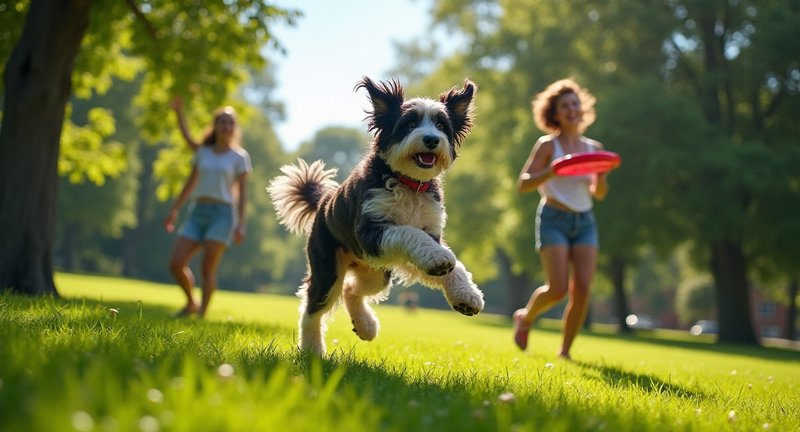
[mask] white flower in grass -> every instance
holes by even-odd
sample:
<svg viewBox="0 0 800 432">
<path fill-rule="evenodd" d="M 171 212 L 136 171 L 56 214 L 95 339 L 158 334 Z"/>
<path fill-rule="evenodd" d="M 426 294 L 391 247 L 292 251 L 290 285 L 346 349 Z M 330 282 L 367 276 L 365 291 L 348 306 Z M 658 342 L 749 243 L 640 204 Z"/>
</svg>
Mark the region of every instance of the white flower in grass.
<svg viewBox="0 0 800 432">
<path fill-rule="evenodd" d="M 728 414 L 728 421 L 730 422 L 734 422 L 736 419 L 736 415 L 734 410 L 730 410 Z"/>
<path fill-rule="evenodd" d="M 513 393 L 509 392 L 505 392 L 501 394 L 498 397 L 499 402 L 506 404 L 512 404 L 516 402 L 516 397 Z"/>
<path fill-rule="evenodd" d="M 94 429 L 94 421 L 91 415 L 84 411 L 77 411 L 73 413 L 71 421 L 74 428 L 79 431 L 89 431 Z"/>
<path fill-rule="evenodd" d="M 119 312 L 119 310 L 115 308 L 109 308 L 108 310 L 112 317 L 116 317 Z"/>
<path fill-rule="evenodd" d="M 143 432 L 156 432 L 160 429 L 160 425 L 159 421 L 155 417 L 148 415 L 141 417 L 139 424 L 139 429 Z"/>
<path fill-rule="evenodd" d="M 235 372 L 234 367 L 231 365 L 227 363 L 223 363 L 223 364 L 219 366 L 217 372 L 219 377 L 223 379 L 228 379 L 232 378 Z"/>
<path fill-rule="evenodd" d="M 554 368 L 554 364 L 550 362 L 546 363 L 545 363 L 544 367 L 548 369 L 552 369 Z"/>
<path fill-rule="evenodd" d="M 339 344 L 339 340 L 337 339 L 333 339 L 332 342 L 333 345 L 337 345 Z"/>
<path fill-rule="evenodd" d="M 159 390 L 155 388 L 152 388 L 147 390 L 147 399 L 152 402 L 155 403 L 159 403 L 163 402 L 164 398 L 163 393 Z"/>
</svg>

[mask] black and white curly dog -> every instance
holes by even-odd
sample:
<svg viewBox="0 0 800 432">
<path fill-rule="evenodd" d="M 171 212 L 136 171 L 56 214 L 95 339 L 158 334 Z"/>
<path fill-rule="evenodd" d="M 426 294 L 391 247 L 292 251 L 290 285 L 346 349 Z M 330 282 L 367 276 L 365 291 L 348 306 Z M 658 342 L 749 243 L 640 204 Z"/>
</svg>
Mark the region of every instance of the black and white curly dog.
<svg viewBox="0 0 800 432">
<path fill-rule="evenodd" d="M 441 94 L 437 100 L 422 98 L 405 99 L 403 89 L 397 81 L 375 82 L 365 76 L 354 88 L 367 90 L 373 109 L 366 118 L 369 130 L 374 136 L 368 152 L 341 185 L 333 180 L 336 170 L 326 170 L 321 160 L 309 165 L 303 161 L 280 168 L 284 175 L 275 178 L 267 188 L 281 222 L 291 231 L 308 234 L 307 247 L 308 272 L 298 292 L 301 298 L 299 347 L 321 355 L 325 354 L 325 315 L 342 300 L 351 318 L 354 332 L 363 340 L 374 340 L 379 330 L 379 321 L 368 303 L 384 300 L 393 281 L 409 284 L 416 282 L 441 290 L 452 308 L 465 315 L 477 315 L 484 307 L 483 294 L 472 281 L 472 276 L 444 243 L 442 237 L 446 216 L 440 176 L 449 169 L 457 156 L 460 145 L 472 127 L 473 101 L 477 86 L 467 79 L 461 89 L 455 87 Z"/>
</svg>

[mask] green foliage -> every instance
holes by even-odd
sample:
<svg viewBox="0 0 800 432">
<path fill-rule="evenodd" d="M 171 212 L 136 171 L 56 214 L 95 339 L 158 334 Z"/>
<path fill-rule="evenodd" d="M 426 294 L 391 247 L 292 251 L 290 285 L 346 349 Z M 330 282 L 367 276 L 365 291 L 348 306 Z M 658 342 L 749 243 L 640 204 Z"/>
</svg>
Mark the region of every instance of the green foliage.
<svg viewBox="0 0 800 432">
<path fill-rule="evenodd" d="M 67 176 L 71 183 L 81 183 L 87 180 L 99 186 L 103 185 L 107 177 L 117 178 L 127 167 L 125 149 L 122 143 L 108 140 L 116 131 L 114 118 L 108 110 L 101 108 L 94 108 L 88 111 L 86 126 L 78 126 L 68 120 L 64 122 L 62 133 L 62 142 L 58 168 L 60 175 Z M 64 118 L 71 119 L 71 109 L 67 109 L 67 114 Z"/>
<path fill-rule="evenodd" d="M 281 48 L 268 29 L 276 22 L 294 23 L 300 12 L 275 7 L 256 0 L 219 1 L 201 1 L 190 4 L 161 0 L 141 3 L 97 0 L 91 10 L 90 24 L 75 62 L 72 86 L 76 97 L 85 99 L 106 93 L 116 81 L 131 81 L 138 77 L 142 79 L 140 91 L 133 101 L 140 110 L 137 119 L 141 135 L 149 142 L 161 142 L 167 135 L 175 147 L 182 148 L 183 144 L 180 138 L 170 123 L 163 120 L 170 115 L 168 103 L 177 93 L 188 98 L 188 115 L 191 122 L 209 124 L 212 110 L 221 105 L 250 77 L 249 70 L 261 70 L 267 65 L 265 51 L 254 47 Z M 114 176 L 120 168 L 111 165 L 120 152 L 113 143 L 99 145 L 105 135 L 100 132 L 70 124 L 66 122 L 60 173 L 76 181 L 86 178 L 98 184 L 106 176 Z M 0 62 L 5 64 L 20 33 L 29 1 L 0 3 Z M 163 175 L 163 186 L 158 193 L 164 198 L 174 194 L 178 183 L 175 179 L 185 176 L 186 171 L 177 167 L 186 165 L 187 156 L 164 150 L 158 164 L 157 175 Z M 89 125 L 105 127 L 108 117 L 93 113 Z M 115 153 L 107 158 L 99 158 L 97 152 L 81 153 L 88 146 L 90 151 L 103 147 Z M 81 141 L 70 149 L 71 141 Z"/>
<path fill-rule="evenodd" d="M 309 358 L 294 349 L 297 298 L 222 292 L 216 298 L 208 320 L 175 320 L 168 315 L 180 305 L 179 288 L 129 280 L 61 274 L 57 275 L 65 300 L 0 295 L 0 410 L 14 416 L 0 416 L 2 430 L 218 430 L 425 431 L 448 430 L 666 430 L 790 430 L 800 422 L 797 351 L 710 345 L 707 338 L 661 334 L 635 339 L 590 332 L 577 339 L 575 362 L 556 361 L 555 354 L 560 337 L 555 328 L 546 326 L 532 331 L 535 349 L 522 355 L 510 342 L 511 325 L 505 318 L 487 315 L 467 318 L 452 312 L 420 311 L 413 315 L 393 306 L 378 307 L 383 324 L 379 338 L 367 344 L 352 335 L 347 318 L 331 322 L 330 337 L 334 352 L 324 360 Z"/>
</svg>

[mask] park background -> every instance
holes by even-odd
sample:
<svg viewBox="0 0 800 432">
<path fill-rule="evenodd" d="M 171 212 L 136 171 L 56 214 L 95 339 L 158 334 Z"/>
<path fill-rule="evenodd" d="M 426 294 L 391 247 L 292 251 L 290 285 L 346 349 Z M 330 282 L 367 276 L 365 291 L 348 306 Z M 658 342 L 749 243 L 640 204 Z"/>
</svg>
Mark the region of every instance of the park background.
<svg viewBox="0 0 800 432">
<path fill-rule="evenodd" d="M 487 312 L 507 314 L 523 304 L 543 277 L 532 242 L 536 194 L 517 194 L 514 181 L 538 135 L 530 114 L 531 98 L 553 80 L 573 76 L 597 97 L 597 121 L 586 133 L 623 157 L 623 165 L 610 175 L 611 194 L 595 207 L 601 231 L 600 262 L 593 289 L 590 323 L 611 323 L 626 332 L 628 314 L 649 315 L 659 326 L 686 330 L 701 318 L 719 321 L 719 341 L 755 344 L 770 336 L 796 340 L 796 309 L 800 271 L 800 121 L 800 2 L 794 1 L 512 1 L 443 0 L 390 3 L 379 20 L 383 26 L 410 30 L 388 50 L 393 63 L 386 70 L 362 72 L 376 79 L 398 78 L 410 95 L 435 96 L 468 78 L 477 82 L 476 123 L 444 185 L 449 218 L 444 237 L 486 293 Z M 249 180 L 248 240 L 227 252 L 220 270 L 220 287 L 225 290 L 293 294 L 305 270 L 304 239 L 288 234 L 277 222 L 264 188 L 286 162 L 321 159 L 344 175 L 358 159 L 369 140 L 359 112 L 351 122 L 310 130 L 301 143 L 283 142 L 277 132 L 285 118 L 289 100 L 301 119 L 304 105 L 335 114 L 341 106 L 320 95 L 335 92 L 363 104 L 367 96 L 351 92 L 359 74 L 342 88 L 331 89 L 326 77 L 351 58 L 368 59 L 378 54 L 358 43 L 371 38 L 368 30 L 340 46 L 329 46 L 326 33 L 305 25 L 302 3 L 268 6 L 260 2 L 198 2 L 195 7 L 165 1 L 91 2 L 87 10 L 50 11 L 37 0 L 0 3 L 0 62 L 7 64 L 2 92 L 4 110 L 0 141 L 0 286 L 27 293 L 57 292 L 52 271 L 99 273 L 168 283 L 167 262 L 174 238 L 161 228 L 169 203 L 189 171 L 190 157 L 167 104 L 175 94 L 185 95 L 189 122 L 197 136 L 209 122 L 214 107 L 235 105 L 255 170 Z M 292 61 L 293 52 L 281 45 L 280 33 L 291 30 L 337 54 L 326 63 L 301 74 L 309 93 L 280 94 L 277 68 Z M 58 117 L 58 96 L 32 104 L 26 85 L 14 72 L 25 54 L 44 49 L 42 40 L 52 44 L 50 58 L 74 51 L 74 61 L 37 69 L 53 75 L 43 86 L 62 98 L 63 117 Z M 361 19 L 357 11 L 344 17 L 330 13 L 333 30 L 352 35 Z M 46 19 L 85 12 L 86 33 Z M 447 308 L 440 294 L 412 286 L 424 307 Z M 425 8 L 426 26 L 404 20 L 392 8 Z M 71 87 L 64 91 L 62 76 L 72 77 Z M 391 301 L 406 290 L 396 287 Z"/>
</svg>

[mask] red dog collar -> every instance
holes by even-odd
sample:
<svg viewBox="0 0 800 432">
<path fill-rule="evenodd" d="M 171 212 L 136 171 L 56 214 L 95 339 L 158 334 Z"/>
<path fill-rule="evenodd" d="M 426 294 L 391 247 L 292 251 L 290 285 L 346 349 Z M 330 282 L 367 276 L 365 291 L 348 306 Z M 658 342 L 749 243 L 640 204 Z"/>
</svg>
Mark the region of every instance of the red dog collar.
<svg viewBox="0 0 800 432">
<path fill-rule="evenodd" d="M 422 182 L 405 176 L 401 174 L 396 174 L 396 178 L 402 183 L 418 193 L 421 192 L 426 192 L 430 187 L 433 181 L 428 181 Z"/>
</svg>

